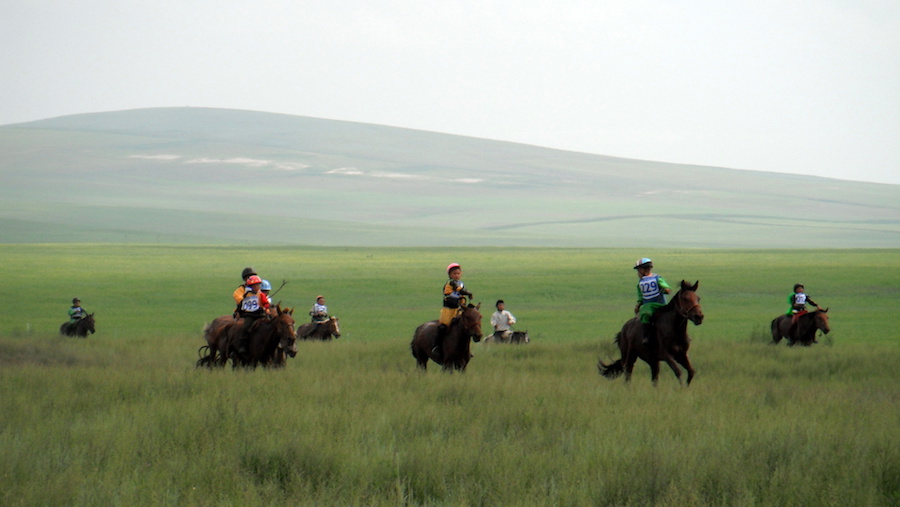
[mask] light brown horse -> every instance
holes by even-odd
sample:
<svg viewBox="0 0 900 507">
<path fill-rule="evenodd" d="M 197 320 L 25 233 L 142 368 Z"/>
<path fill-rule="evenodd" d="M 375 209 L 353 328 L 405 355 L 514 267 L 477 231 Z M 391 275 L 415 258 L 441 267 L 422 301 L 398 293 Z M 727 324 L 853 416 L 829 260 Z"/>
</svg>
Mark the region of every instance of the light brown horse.
<svg viewBox="0 0 900 507">
<path fill-rule="evenodd" d="M 810 346 L 818 341 L 815 338 L 817 330 L 827 335 L 830 331 L 830 327 L 827 314 L 828 308 L 820 311 L 808 312 L 800 315 L 793 331 L 793 336 L 790 335 L 790 328 L 793 315 L 782 314 L 771 322 L 771 327 L 773 339 L 773 344 L 777 345 L 783 338 L 787 338 L 788 345 L 791 346 L 798 344 L 805 346 Z"/>
<path fill-rule="evenodd" d="M 469 304 L 458 316 L 453 319 L 447 330 L 442 343 L 443 361 L 437 361 L 433 356 L 432 351 L 438 331 L 439 323 L 436 319 L 422 324 L 416 329 L 410 346 L 412 354 L 416 359 L 418 367 L 422 370 L 426 370 L 429 359 L 441 365 L 443 371 L 465 371 L 468 363 L 472 356 L 470 349 L 471 339 L 478 343 L 483 336 L 481 329 L 482 316 L 479 311 L 480 303 L 476 306 Z"/>
<path fill-rule="evenodd" d="M 333 338 L 339 338 L 341 335 L 338 317 L 332 316 L 326 321 L 319 323 L 305 323 L 297 328 L 297 337 L 303 340 L 330 340 Z"/>
<path fill-rule="evenodd" d="M 683 375 L 677 364 L 681 364 L 688 372 L 686 384 L 689 385 L 695 373 L 688 357 L 690 338 L 687 333 L 687 322 L 692 322 L 696 325 L 700 325 L 704 317 L 700 303 L 700 298 L 696 293 L 699 281 L 691 286 L 682 280 L 680 289 L 668 304 L 658 310 L 654 316 L 657 344 L 642 345 L 643 336 L 641 323 L 637 317 L 627 321 L 615 339 L 622 357 L 610 365 L 600 360 L 597 366 L 601 375 L 611 379 L 618 377 L 624 373 L 626 382 L 630 381 L 635 363 L 638 358 L 647 362 L 651 369 L 652 383 L 656 385 L 660 370 L 659 361 L 664 360 L 670 367 L 681 384 Z"/>
</svg>

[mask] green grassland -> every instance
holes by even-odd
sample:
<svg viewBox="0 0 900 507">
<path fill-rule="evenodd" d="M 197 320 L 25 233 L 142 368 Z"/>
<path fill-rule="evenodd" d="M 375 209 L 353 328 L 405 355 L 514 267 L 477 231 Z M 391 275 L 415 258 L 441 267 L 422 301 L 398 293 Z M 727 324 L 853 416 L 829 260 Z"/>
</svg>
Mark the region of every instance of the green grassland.
<svg viewBox="0 0 900 507">
<path fill-rule="evenodd" d="M 0 311 L 0 505 L 436 505 L 896 505 L 900 499 L 900 446 L 896 302 L 900 283 L 898 250 L 678 250 L 491 248 L 362 248 L 157 246 L 114 244 L 0 245 L 6 284 L 16 294 Z M 209 371 L 194 368 L 204 323 L 231 310 L 230 294 L 247 264 L 278 286 L 288 281 L 275 299 L 294 307 L 300 321 L 319 292 L 342 322 L 343 337 L 332 343 L 304 343 L 283 370 Z M 639 362 L 631 385 L 598 376 L 596 360 L 619 357 L 610 341 L 633 308 L 635 276 L 631 266 L 640 255 L 649 255 L 669 282 L 698 279 L 706 321 L 689 329 L 697 377 L 689 388 L 681 387 L 666 368 L 657 387 L 651 387 L 648 367 Z M 414 327 L 437 316 L 444 266 L 453 260 L 464 265 L 464 279 L 488 315 L 494 300 L 502 297 L 534 340 L 527 346 L 473 345 L 474 357 L 466 374 L 418 373 L 408 347 Z M 767 345 L 768 321 L 786 309 L 786 295 L 797 280 L 829 311 L 833 332 L 809 349 Z M 73 296 L 96 314 L 98 332 L 84 341 L 55 335 Z"/>
</svg>

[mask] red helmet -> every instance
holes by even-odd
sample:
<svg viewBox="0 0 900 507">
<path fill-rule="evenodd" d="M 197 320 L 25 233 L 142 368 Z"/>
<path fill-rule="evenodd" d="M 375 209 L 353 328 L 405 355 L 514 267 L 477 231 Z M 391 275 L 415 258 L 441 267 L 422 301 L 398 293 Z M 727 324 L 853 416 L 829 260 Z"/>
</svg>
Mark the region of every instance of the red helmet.
<svg viewBox="0 0 900 507">
<path fill-rule="evenodd" d="M 251 275 L 246 281 L 246 285 L 261 284 L 262 280 L 259 276 L 255 275 Z"/>
<path fill-rule="evenodd" d="M 455 268 L 461 268 L 460 264 L 456 263 L 452 263 L 447 266 L 447 273 L 449 274 L 450 271 Z"/>
</svg>

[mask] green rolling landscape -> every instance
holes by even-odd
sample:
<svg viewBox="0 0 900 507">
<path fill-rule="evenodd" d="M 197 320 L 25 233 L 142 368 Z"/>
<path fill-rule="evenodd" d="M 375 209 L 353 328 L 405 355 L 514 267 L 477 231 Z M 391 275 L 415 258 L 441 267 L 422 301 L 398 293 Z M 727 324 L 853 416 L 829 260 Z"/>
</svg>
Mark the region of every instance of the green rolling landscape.
<svg viewBox="0 0 900 507">
<path fill-rule="evenodd" d="M 1 242 L 94 242 L 348 246 L 437 246 L 686 247 L 709 248 L 879 248 L 900 246 L 900 186 L 750 171 L 670 164 L 561 151 L 524 145 L 381 126 L 237 110 L 164 108 L 77 115 L 0 127 L 0 218 Z"/>
<path fill-rule="evenodd" d="M 13 291 L 0 316 L 0 505 L 485 505 L 698 506 L 847 505 L 894 506 L 900 503 L 900 371 L 896 307 L 900 284 L 900 186 L 626 159 L 388 127 L 237 110 L 163 108 L 76 115 L 0 127 L 0 253 L 5 285 Z M 323 293 L 344 334 L 334 342 L 303 342 L 283 369 L 196 368 L 204 324 L 234 309 L 231 294 L 245 265 L 284 289 L 276 297 L 303 324 L 315 296 Z M 634 311 L 634 259 L 648 255 L 671 284 L 698 281 L 705 321 L 688 327 L 696 378 L 685 388 L 664 364 L 657 387 L 650 383 L 648 366 L 639 360 L 631 383 L 600 377 L 596 364 L 620 357 L 612 338 Z M 408 346 L 416 325 L 437 318 L 445 265 L 461 262 L 467 287 L 481 303 L 485 333 L 495 299 L 503 298 L 532 342 L 518 347 L 475 343 L 466 373 L 418 372 Z M 768 322 L 787 310 L 786 296 L 797 281 L 828 311 L 831 331 L 811 347 L 773 346 Z M 97 316 L 97 332 L 83 340 L 58 336 L 72 296 Z"/>
</svg>

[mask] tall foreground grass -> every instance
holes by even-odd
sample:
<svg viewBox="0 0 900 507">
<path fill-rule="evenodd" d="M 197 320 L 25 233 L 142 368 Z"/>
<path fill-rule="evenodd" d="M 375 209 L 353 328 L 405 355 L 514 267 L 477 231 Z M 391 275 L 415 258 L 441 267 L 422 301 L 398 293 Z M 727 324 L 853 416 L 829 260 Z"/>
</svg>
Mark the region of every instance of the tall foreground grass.
<svg viewBox="0 0 900 507">
<path fill-rule="evenodd" d="M 467 374 L 417 373 L 405 341 L 301 343 L 300 354 L 279 371 L 195 371 L 185 346 L 193 336 L 162 337 L 129 342 L 100 335 L 84 340 L 44 336 L 3 339 L 0 384 L 2 505 L 113 505 L 134 504 L 251 505 L 296 504 L 397 505 L 443 504 L 660 505 L 895 505 L 900 499 L 900 457 L 896 349 L 887 345 L 791 349 L 747 342 L 706 344 L 694 354 L 700 375 L 690 388 L 680 388 L 667 370 L 658 387 L 652 388 L 643 364 L 631 385 L 603 379 L 596 372 L 597 344 L 586 342 L 517 346 L 477 346 Z"/>
<path fill-rule="evenodd" d="M 16 267 L 6 280 L 26 301 L 0 310 L 0 505 L 266 505 L 289 504 L 408 505 L 436 504 L 665 505 L 896 505 L 900 500 L 900 381 L 895 310 L 900 258 L 896 251 L 740 252 L 498 249 L 437 252 L 420 249 L 260 249 L 24 245 L 0 247 L 5 265 Z M 202 324 L 230 310 L 230 293 L 242 268 L 249 263 L 277 285 L 289 279 L 280 296 L 301 318 L 317 293 L 324 293 L 343 324 L 344 337 L 334 343 L 305 343 L 283 371 L 210 371 L 194 369 Z M 631 311 L 634 288 L 633 257 L 650 254 L 668 280 L 699 279 L 706 322 L 690 329 L 697 376 L 690 388 L 682 388 L 666 368 L 656 389 L 650 385 L 648 368 L 640 362 L 631 386 L 597 375 L 596 360 L 619 357 L 610 340 Z M 467 285 L 489 305 L 502 296 L 534 339 L 528 346 L 476 346 L 466 374 L 418 373 L 407 347 L 416 324 L 436 317 L 436 294 L 449 260 L 463 262 Z M 833 332 L 811 349 L 767 345 L 767 321 L 784 310 L 786 292 L 795 281 L 804 282 L 816 301 L 831 307 Z M 98 316 L 98 333 L 83 341 L 54 334 L 75 294 Z"/>
</svg>

